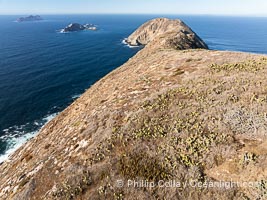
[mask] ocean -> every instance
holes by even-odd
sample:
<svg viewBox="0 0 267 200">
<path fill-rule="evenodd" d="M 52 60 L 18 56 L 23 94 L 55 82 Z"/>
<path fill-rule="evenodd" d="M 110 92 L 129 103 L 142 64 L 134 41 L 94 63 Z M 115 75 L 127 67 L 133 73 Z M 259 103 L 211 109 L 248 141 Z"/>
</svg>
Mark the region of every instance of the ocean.
<svg viewBox="0 0 267 200">
<path fill-rule="evenodd" d="M 158 17 L 180 18 L 187 24 L 208 44 L 210 49 L 238 51 L 256 53 L 267 54 L 267 18 L 253 17 L 227 17 L 213 16 L 133 15 L 43 15 L 44 21 L 16 23 L 16 19 L 22 16 L 0 16 L 0 163 L 24 143 L 35 135 L 41 127 L 69 105 L 94 83 L 113 70 L 121 65 L 138 52 L 141 48 L 131 48 L 123 43 L 124 39 L 143 23 L 150 19 Z M 68 33 L 59 33 L 59 30 L 74 22 L 82 24 L 91 23 L 98 25 L 98 31 L 87 31 Z"/>
</svg>

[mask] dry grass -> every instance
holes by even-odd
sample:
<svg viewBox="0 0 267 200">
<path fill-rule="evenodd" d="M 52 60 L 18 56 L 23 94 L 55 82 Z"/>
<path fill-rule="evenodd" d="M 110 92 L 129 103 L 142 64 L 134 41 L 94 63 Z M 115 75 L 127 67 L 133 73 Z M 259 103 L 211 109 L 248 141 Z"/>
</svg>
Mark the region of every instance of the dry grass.
<svg viewBox="0 0 267 200">
<path fill-rule="evenodd" d="M 267 128 L 265 114 L 258 108 L 265 105 L 266 101 L 262 96 L 263 91 L 258 91 L 254 86 L 258 83 L 253 78 L 243 82 L 243 72 L 256 72 L 263 69 L 265 58 L 258 61 L 251 60 L 233 64 L 224 64 L 220 66 L 216 64 L 211 65 L 213 75 L 194 80 L 185 81 L 181 86 L 166 91 L 153 98 L 141 102 L 138 110 L 127 117 L 127 123 L 123 126 L 114 126 L 111 136 L 107 138 L 97 146 L 89 160 L 91 165 L 103 162 L 113 156 L 118 156 L 116 171 L 123 179 L 155 181 L 176 179 L 182 182 L 193 180 L 203 182 L 211 180 L 204 172 L 220 165 L 235 155 L 242 145 L 234 136 L 243 134 L 244 138 L 252 139 L 259 137 L 264 138 Z M 222 199 L 245 198 L 246 194 L 234 188 L 223 192 L 215 188 L 193 191 L 187 188 L 172 195 L 182 198 L 205 198 L 210 195 Z M 106 180 L 105 184 L 100 186 L 98 191 L 99 197 L 106 198 L 108 194 L 113 194 L 114 199 L 122 199 L 127 197 L 127 190 L 117 190 L 110 179 Z M 256 163 L 258 155 L 248 152 L 241 157 L 240 163 L 244 169 Z M 157 187 L 156 190 L 147 191 L 147 194 L 154 198 L 162 198 L 165 194 Z M 220 73 L 228 73 L 232 71 L 240 73 L 238 78 L 234 77 L 226 82 Z M 67 187 L 63 187 L 63 193 L 69 195 L 77 194 L 73 189 L 65 191 Z M 251 99 L 250 90 L 259 94 Z M 247 86 L 246 91 L 240 92 L 245 82 Z M 107 172 L 106 177 L 114 176 L 112 172 Z M 258 107 L 257 111 L 251 108 Z"/>
<path fill-rule="evenodd" d="M 25 173 L 28 179 L 20 180 L 14 179 L 14 185 L 20 185 L 18 193 L 27 192 L 28 181 L 37 176 L 31 172 L 36 168 L 37 161 L 42 160 L 46 169 L 50 171 L 53 182 L 44 182 L 51 179 L 36 179 L 36 187 L 39 191 L 30 195 L 34 198 L 43 197 L 50 199 L 96 199 L 248 199 L 264 199 L 266 195 L 266 183 L 267 175 L 263 169 L 266 161 L 267 154 L 262 147 L 256 150 L 252 149 L 243 150 L 256 141 L 256 147 L 266 140 L 267 124 L 266 118 L 267 100 L 266 58 L 244 54 L 223 52 L 195 50 L 178 51 L 161 49 L 154 52 L 141 51 L 135 58 L 130 60 L 125 66 L 112 73 L 90 89 L 86 94 L 43 129 L 36 139 L 28 144 L 33 148 L 24 149 L 22 155 L 31 155 L 31 159 L 24 159 L 18 154 L 16 165 L 6 164 L 1 166 L 4 175 L 2 187 L 7 186 L 11 176 L 16 177 Z M 217 188 L 194 189 L 190 188 L 175 189 L 171 188 L 138 188 L 116 187 L 116 180 L 140 180 L 157 181 L 162 179 L 166 181 L 176 180 L 184 183 L 191 180 L 199 182 L 229 180 L 233 175 L 236 181 L 245 179 L 261 181 L 258 186 L 250 190 L 246 188 L 232 188 L 228 190 Z M 49 191 L 41 191 L 42 185 L 51 186 Z M 84 166 L 75 170 L 68 170 L 68 166 L 77 166 Z M 41 172 L 37 170 L 38 177 L 42 176 Z M 51 163 L 48 167 L 47 160 Z"/>
</svg>

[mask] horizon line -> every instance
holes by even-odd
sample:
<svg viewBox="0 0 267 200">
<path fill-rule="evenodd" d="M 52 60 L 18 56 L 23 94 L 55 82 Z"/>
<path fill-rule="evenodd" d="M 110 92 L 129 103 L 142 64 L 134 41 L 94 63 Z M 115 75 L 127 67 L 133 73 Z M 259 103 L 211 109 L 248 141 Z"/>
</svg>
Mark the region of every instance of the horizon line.
<svg viewBox="0 0 267 200">
<path fill-rule="evenodd" d="M 256 14 L 258 15 L 250 14 L 209 14 L 193 13 L 195 14 L 189 13 L 179 13 L 181 14 L 175 13 L 43 13 L 35 14 L 23 13 L 19 13 L 1 14 L 0 12 L 0 16 L 7 16 L 26 15 L 173 15 L 180 16 L 178 15 L 184 16 L 188 15 L 195 16 L 216 16 L 235 17 L 267 17 L 267 15 L 265 14 Z"/>
</svg>

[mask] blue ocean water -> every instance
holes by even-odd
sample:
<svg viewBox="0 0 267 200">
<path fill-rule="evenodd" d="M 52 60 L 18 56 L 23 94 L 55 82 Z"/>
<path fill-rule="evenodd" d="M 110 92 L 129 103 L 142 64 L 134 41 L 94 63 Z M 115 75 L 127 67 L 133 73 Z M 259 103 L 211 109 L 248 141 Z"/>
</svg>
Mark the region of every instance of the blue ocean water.
<svg viewBox="0 0 267 200">
<path fill-rule="evenodd" d="M 20 16 L 0 16 L 0 162 L 31 137 L 48 121 L 74 101 L 77 97 L 98 80 L 125 62 L 137 52 L 140 48 L 130 48 L 121 42 L 140 25 L 150 19 L 157 17 L 179 18 L 185 21 L 208 44 L 211 49 L 239 51 L 267 54 L 267 18 L 231 17 L 197 16 L 122 15 L 48 15 L 43 17 L 45 21 L 17 23 L 13 21 Z M 83 23 L 92 23 L 98 25 L 99 31 L 87 31 L 62 34 L 57 31 L 72 22 Z"/>
</svg>

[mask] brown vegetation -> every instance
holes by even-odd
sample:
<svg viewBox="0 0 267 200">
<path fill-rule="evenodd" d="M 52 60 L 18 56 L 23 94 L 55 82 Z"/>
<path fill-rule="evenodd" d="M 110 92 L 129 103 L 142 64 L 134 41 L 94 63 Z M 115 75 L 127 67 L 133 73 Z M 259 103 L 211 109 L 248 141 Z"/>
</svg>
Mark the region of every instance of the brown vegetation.
<svg viewBox="0 0 267 200">
<path fill-rule="evenodd" d="M 267 161 L 267 143 L 266 139 L 267 121 L 266 111 L 267 107 L 267 60 L 265 56 L 240 53 L 200 50 L 153 49 L 150 44 L 125 64 L 98 82 L 68 108 L 43 128 L 39 134 L 11 156 L 9 161 L 0 166 L 1 175 L 0 199 L 262 199 L 266 199 Z M 200 182 L 231 181 L 242 182 L 247 181 L 258 182 L 252 187 L 211 188 L 173 187 L 137 187 L 118 186 L 116 181 L 121 180 L 126 184 L 128 179 L 139 181 L 169 181 L 174 180 L 184 183 L 191 181 Z"/>
</svg>

